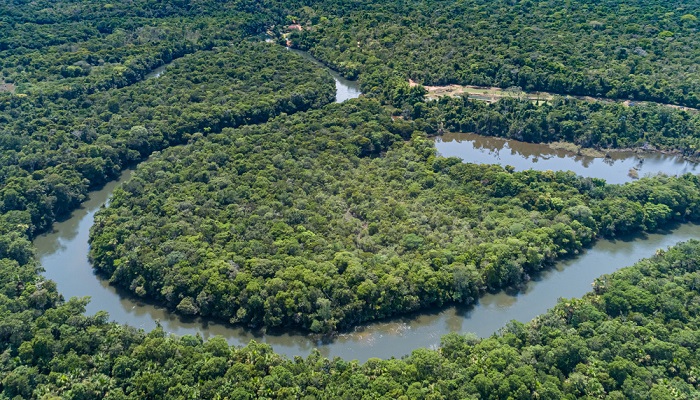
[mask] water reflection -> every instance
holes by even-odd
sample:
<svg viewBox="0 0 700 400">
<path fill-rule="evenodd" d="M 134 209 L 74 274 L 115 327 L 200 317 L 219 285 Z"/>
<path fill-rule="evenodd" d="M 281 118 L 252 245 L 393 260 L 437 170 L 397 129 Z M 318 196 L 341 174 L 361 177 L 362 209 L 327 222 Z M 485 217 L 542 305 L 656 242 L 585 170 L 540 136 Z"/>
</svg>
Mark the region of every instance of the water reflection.
<svg viewBox="0 0 700 400">
<path fill-rule="evenodd" d="M 434 139 L 438 153 L 446 157 L 459 157 L 468 162 L 475 163 L 511 165 L 517 170 L 535 169 L 540 170 L 570 170 L 581 176 L 600 178 L 612 183 L 623 183 L 635 180 L 634 176 L 640 177 L 662 173 L 673 175 L 679 175 L 688 172 L 699 173 L 698 165 L 675 155 L 656 153 L 610 152 L 608 158 L 587 156 L 560 149 L 554 149 L 546 145 L 536 144 L 466 133 L 450 133 Z"/>
</svg>

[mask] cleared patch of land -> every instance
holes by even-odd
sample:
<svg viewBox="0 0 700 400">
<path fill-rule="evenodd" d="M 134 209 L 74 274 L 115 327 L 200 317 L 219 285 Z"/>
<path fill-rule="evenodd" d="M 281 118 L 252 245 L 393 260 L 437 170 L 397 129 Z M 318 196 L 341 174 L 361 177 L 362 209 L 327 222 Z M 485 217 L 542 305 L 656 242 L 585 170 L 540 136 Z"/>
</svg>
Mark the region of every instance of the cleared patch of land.
<svg viewBox="0 0 700 400">
<path fill-rule="evenodd" d="M 11 83 L 5 83 L 4 81 L 0 80 L 0 92 L 7 92 L 14 93 L 15 91 L 15 85 Z"/>
<path fill-rule="evenodd" d="M 492 103 L 504 98 L 516 98 L 524 100 L 526 99 L 540 104 L 553 100 L 556 94 L 545 92 L 527 92 L 518 87 L 504 88 L 468 85 L 464 86 L 453 84 L 444 86 L 423 86 L 428 92 L 426 96 L 429 99 L 436 99 L 443 96 L 449 96 L 453 97 L 466 95 L 468 98 Z M 662 103 L 640 102 L 629 100 L 616 100 L 607 98 L 586 96 L 567 96 L 564 97 L 571 97 L 576 99 L 589 101 L 620 102 L 626 106 L 644 105 L 648 103 L 657 104 L 681 110 L 696 112 L 700 110 L 694 108 Z M 409 79 L 409 83 L 412 87 L 420 84 Z"/>
</svg>

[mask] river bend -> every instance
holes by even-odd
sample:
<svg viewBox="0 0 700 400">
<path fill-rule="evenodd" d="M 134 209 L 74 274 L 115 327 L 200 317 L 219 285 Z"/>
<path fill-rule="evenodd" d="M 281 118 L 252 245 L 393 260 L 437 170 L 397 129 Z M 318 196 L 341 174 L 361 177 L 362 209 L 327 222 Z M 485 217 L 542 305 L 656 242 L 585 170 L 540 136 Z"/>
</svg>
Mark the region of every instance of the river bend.
<svg viewBox="0 0 700 400">
<path fill-rule="evenodd" d="M 290 356 L 307 355 L 316 347 L 325 356 L 364 361 L 372 357 L 386 358 L 403 356 L 420 347 L 437 347 L 441 336 L 449 332 L 474 333 L 482 337 L 491 335 L 513 319 L 526 322 L 550 308 L 562 297 L 579 297 L 588 292 L 594 279 L 652 255 L 657 249 L 700 236 L 700 225 L 684 224 L 666 232 L 617 240 L 602 240 L 576 258 L 559 262 L 556 266 L 531 280 L 521 292 L 486 294 L 475 307 L 465 308 L 452 307 L 360 326 L 331 340 L 324 341 L 305 334 L 291 333 L 276 335 L 256 333 L 243 328 L 202 320 L 184 320 L 160 307 L 145 303 L 119 291 L 95 275 L 88 259 L 88 238 L 95 212 L 107 202 L 113 190 L 131 177 L 132 171 L 128 170 L 117 180 L 90 194 L 90 198 L 65 221 L 54 224 L 54 231 L 37 237 L 34 242 L 39 260 L 45 269 L 45 276 L 55 281 L 64 298 L 90 296 L 91 300 L 87 307 L 88 315 L 105 309 L 112 320 L 147 330 L 153 329 L 158 321 L 167 332 L 179 335 L 200 333 L 205 339 L 219 334 L 235 345 L 244 345 L 253 340 L 270 344 L 276 352 Z M 469 135 L 446 135 L 435 140 L 438 151 L 445 156 L 459 156 L 469 162 L 510 164 L 519 169 L 570 169 L 581 175 L 605 178 L 617 183 L 631 180 L 628 169 L 639 164 L 638 154 L 620 155 L 613 160 L 591 159 L 549 149 L 544 146 Z M 640 171 L 651 173 L 661 172 L 672 173 L 695 172 L 695 166 L 675 157 L 659 155 L 653 155 L 645 159 Z M 333 74 L 338 90 L 336 101 L 340 102 L 360 95 L 358 85 Z M 156 78 L 163 70 L 150 76 Z"/>
</svg>

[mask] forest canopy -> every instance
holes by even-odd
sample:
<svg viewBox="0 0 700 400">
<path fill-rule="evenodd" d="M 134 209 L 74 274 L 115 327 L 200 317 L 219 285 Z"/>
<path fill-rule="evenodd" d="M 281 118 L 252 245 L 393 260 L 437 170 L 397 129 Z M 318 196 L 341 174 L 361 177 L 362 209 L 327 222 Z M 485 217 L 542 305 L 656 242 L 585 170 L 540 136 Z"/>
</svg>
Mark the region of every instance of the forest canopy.
<svg viewBox="0 0 700 400">
<path fill-rule="evenodd" d="M 562 141 L 576 144 L 582 147 L 601 149 L 629 149 L 666 150 L 679 153 L 695 160 L 700 154 L 700 113 L 676 109 L 651 103 L 630 106 L 617 102 L 594 101 L 560 97 L 540 104 L 527 100 L 504 98 L 492 104 L 464 97 L 443 97 L 438 100 L 406 104 L 401 114 L 405 118 L 413 119 L 420 128 L 432 134 L 439 134 L 439 131 L 476 133 L 481 135 L 502 137 L 534 143 L 547 143 Z"/>
<path fill-rule="evenodd" d="M 320 2 L 296 15 L 304 28 L 290 36 L 294 46 L 308 50 L 315 56 L 349 76 L 360 76 L 365 92 L 371 94 L 391 89 L 391 77 L 410 78 L 425 85 L 462 84 L 503 87 L 518 86 L 525 90 L 540 90 L 563 94 L 596 96 L 620 99 L 647 100 L 693 107 L 700 105 L 700 79 L 697 74 L 700 54 L 697 14 L 700 4 L 696 1 L 640 0 L 621 2 L 615 0 L 547 1 L 481 1 L 477 0 L 455 1 L 406 2 L 398 1 Z"/>
<path fill-rule="evenodd" d="M 0 129 L 0 140 L 4 145 L 0 166 L 0 210 L 4 212 L 16 211 L 26 215 L 39 230 L 46 229 L 56 217 L 64 215 L 83 200 L 88 190 L 115 178 L 125 167 L 146 158 L 153 152 L 228 127 L 263 122 L 273 116 L 317 107 L 332 101 L 334 97 L 333 81 L 328 73 L 283 48 L 264 43 L 241 42 L 236 44 L 188 55 L 168 65 L 161 76 L 109 91 L 78 95 L 75 99 L 60 98 L 54 101 L 41 97 L 0 96 L 0 116 L 5 122 Z"/>
<path fill-rule="evenodd" d="M 139 168 L 129 182 L 116 191 L 109 207 L 98 212 L 91 234 L 91 257 L 96 268 L 117 284 L 140 296 L 155 299 L 184 314 L 216 317 L 257 327 L 299 327 L 322 333 L 342 329 L 362 322 L 456 302 L 471 304 L 486 290 L 518 285 L 562 256 L 577 253 L 596 238 L 653 230 L 672 221 L 696 220 L 700 215 L 700 194 L 697 176 L 645 178 L 625 186 L 606 185 L 602 180 L 578 177 L 570 172 L 514 172 L 499 166 L 463 164 L 461 160 L 437 157 L 433 143 L 406 121 L 393 121 L 377 102 L 360 99 L 351 102 L 211 135 L 190 145 L 168 149 Z"/>
<path fill-rule="evenodd" d="M 450 333 L 436 350 L 417 349 L 403 359 L 356 361 L 323 358 L 318 352 L 288 360 L 258 342 L 234 349 L 221 338 L 171 337 L 160 328 L 147 332 L 109 321 L 107 313 L 85 314 L 86 299 L 63 299 L 54 282 L 44 279 L 30 240 L 76 209 L 90 192 L 139 162 L 135 177 L 116 192 L 112 204 L 100 212 L 90 238 L 96 270 L 134 295 L 157 301 L 182 315 L 217 318 L 247 326 L 331 333 L 363 322 L 454 303 L 473 304 L 484 291 L 517 286 L 561 257 L 578 254 L 595 239 L 654 230 L 700 217 L 700 182 L 695 175 L 649 177 L 621 186 L 564 172 L 515 172 L 509 167 L 470 164 L 437 155 L 429 136 L 448 129 L 541 142 L 563 140 L 600 149 L 644 146 L 698 157 L 698 115 L 673 106 L 700 107 L 698 0 L 465 1 L 178 1 L 41 0 L 0 2 L 0 399 L 51 398 L 92 399 L 315 398 L 642 399 L 691 398 L 698 392 L 698 241 L 682 244 L 597 281 L 584 299 L 565 300 L 528 324 L 511 323 L 488 339 Z M 464 84 L 547 91 L 560 95 L 542 104 L 508 99 L 489 105 L 464 99 L 427 100 L 422 86 L 410 87 L 409 78 L 423 85 Z M 333 80 L 326 71 L 266 39 L 306 50 L 345 76 L 360 81 L 365 98 L 333 105 Z M 568 99 L 567 95 L 663 103 L 632 106 Z"/>
<path fill-rule="evenodd" d="M 321 398 L 442 399 L 463 398 L 506 399 L 573 399 L 577 398 L 654 399 L 692 398 L 697 392 L 700 338 L 698 331 L 700 298 L 698 294 L 700 242 L 691 240 L 596 281 L 592 292 L 581 299 L 562 300 L 551 310 L 526 324 L 512 322 L 490 338 L 478 339 L 470 335 L 450 334 L 442 338 L 439 350 L 415 349 L 407 358 L 384 360 L 373 358 L 362 364 L 337 358 L 328 360 L 315 351 L 309 357 L 289 359 L 275 354 L 269 346 L 253 342 L 242 348 L 230 348 L 221 337 L 204 341 L 198 336 L 171 337 L 160 328 L 148 333 L 126 326 L 107 322 L 108 315 L 84 316 L 84 300 L 73 299 L 63 303 L 51 282 L 41 282 L 33 270 L 5 260 L 0 265 L 0 350 L 0 398 L 41 398 L 48 394 L 73 399 L 151 399 L 224 398 L 246 399 Z M 21 291 L 17 289 L 17 277 L 27 284 Z"/>
</svg>

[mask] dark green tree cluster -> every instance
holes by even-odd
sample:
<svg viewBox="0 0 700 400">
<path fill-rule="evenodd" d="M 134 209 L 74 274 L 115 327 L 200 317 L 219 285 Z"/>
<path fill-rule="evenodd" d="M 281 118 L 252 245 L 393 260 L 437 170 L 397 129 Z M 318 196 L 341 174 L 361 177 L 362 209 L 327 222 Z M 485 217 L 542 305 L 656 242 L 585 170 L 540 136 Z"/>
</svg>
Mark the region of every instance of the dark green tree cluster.
<svg viewBox="0 0 700 400">
<path fill-rule="evenodd" d="M 493 104 L 461 97 L 443 97 L 436 101 L 414 102 L 413 106 L 407 105 L 404 111 L 407 117 L 415 119 L 418 124 L 429 133 L 436 134 L 439 128 L 449 131 L 470 132 L 488 136 L 496 136 L 536 143 L 548 143 L 556 141 L 567 141 L 581 146 L 601 149 L 638 148 L 672 150 L 696 159 L 700 154 L 700 113 L 684 111 L 664 106 L 647 103 L 631 106 L 615 102 L 589 101 L 557 97 L 553 101 L 538 105 L 530 101 L 514 99 L 503 99 Z"/>
<path fill-rule="evenodd" d="M 700 55 L 697 14 L 700 4 L 697 0 L 656 0 L 619 2 L 615 0 L 551 1 L 512 0 L 482 1 L 477 0 L 414 2 L 396 1 L 324 1 L 299 10 L 296 16 L 306 29 L 292 32 L 291 38 L 295 46 L 309 50 L 317 57 L 348 76 L 360 76 L 366 93 L 382 93 L 393 90 L 385 85 L 386 76 L 395 73 L 429 86 L 452 83 L 504 87 L 519 86 L 526 90 L 541 90 L 564 94 L 602 96 L 611 98 L 648 100 L 694 107 L 700 105 L 700 80 L 696 74 Z"/>
<path fill-rule="evenodd" d="M 275 115 L 318 107 L 333 100 L 334 90 L 332 78 L 324 71 L 282 48 L 264 43 L 240 42 L 233 45 L 187 56 L 170 65 L 161 77 L 148 79 L 126 87 L 68 99 L 62 98 L 54 101 L 41 97 L 0 96 L 0 143 L 3 149 L 0 160 L 0 210 L 39 230 L 45 230 L 57 216 L 65 215 L 84 199 L 88 189 L 115 178 L 125 166 L 144 159 L 154 151 L 229 127 L 263 122 Z"/>
<path fill-rule="evenodd" d="M 142 26 L 130 31 L 119 29 L 108 35 L 79 42 L 71 42 L 58 46 L 54 46 L 29 53 L 10 55 L 2 60 L 2 75 L 5 81 L 14 83 L 17 93 L 54 100 L 60 97 L 71 99 L 82 95 L 129 85 L 144 79 L 145 75 L 153 69 L 168 62 L 199 50 L 208 50 L 218 43 L 225 44 L 233 40 L 239 41 L 241 37 L 232 31 L 225 37 L 218 35 L 203 22 L 204 31 L 196 28 L 195 24 L 173 21 L 168 24 L 163 22 L 156 26 Z"/>
<path fill-rule="evenodd" d="M 456 302 L 473 303 L 484 290 L 520 284 L 564 254 L 575 254 L 597 237 L 652 230 L 672 222 L 700 217 L 700 183 L 695 176 L 647 178 L 624 186 L 607 185 L 601 180 L 576 177 L 572 172 L 512 172 L 499 166 L 464 164 L 461 160 L 436 157 L 434 145 L 405 121 L 394 121 L 377 102 L 359 99 L 352 103 L 276 119 L 266 124 L 228 130 L 183 147 L 169 149 L 138 168 L 132 180 L 116 191 L 109 207 L 98 212 L 91 236 L 91 256 L 98 271 L 139 296 L 157 300 L 184 314 L 216 317 L 253 326 L 276 328 L 300 327 L 321 333 L 345 328 L 361 322 Z"/>
<path fill-rule="evenodd" d="M 91 53 L 98 49 L 120 48 L 108 37 L 119 32 L 137 36 L 151 30 L 158 35 L 143 36 L 133 44 L 159 41 L 164 38 L 159 28 L 176 26 L 202 31 L 210 29 L 209 24 L 217 25 L 220 33 L 224 34 L 233 27 L 247 35 L 263 34 L 266 28 L 281 21 L 290 12 L 281 1 L 260 1 L 252 3 L 244 0 L 225 1 L 204 0 L 193 3 L 177 0 L 136 0 L 125 2 L 116 2 L 108 0 L 80 1 L 61 1 L 39 0 L 35 1 L 11 1 L 0 3 L 0 65 L 5 65 L 9 57 L 20 55 L 28 56 L 22 65 L 31 66 L 26 60 L 43 58 L 42 53 L 54 55 L 61 54 L 61 49 L 70 52 L 77 48 Z M 296 3 L 290 7 L 299 7 Z"/>
</svg>

